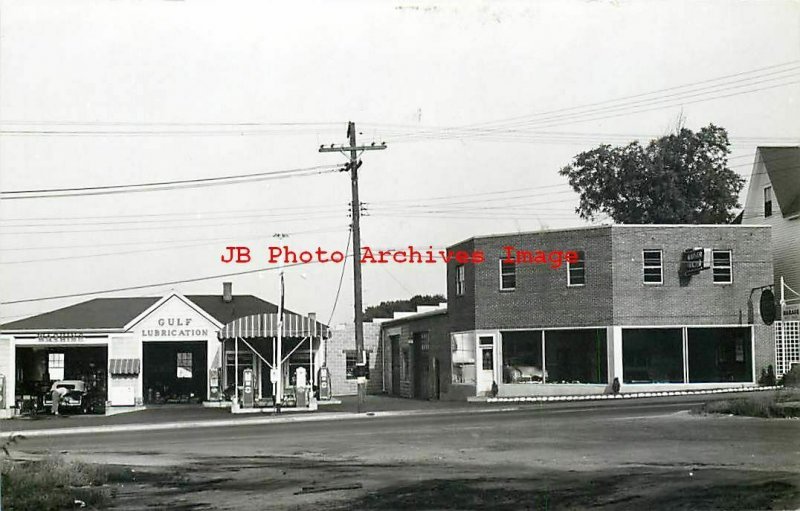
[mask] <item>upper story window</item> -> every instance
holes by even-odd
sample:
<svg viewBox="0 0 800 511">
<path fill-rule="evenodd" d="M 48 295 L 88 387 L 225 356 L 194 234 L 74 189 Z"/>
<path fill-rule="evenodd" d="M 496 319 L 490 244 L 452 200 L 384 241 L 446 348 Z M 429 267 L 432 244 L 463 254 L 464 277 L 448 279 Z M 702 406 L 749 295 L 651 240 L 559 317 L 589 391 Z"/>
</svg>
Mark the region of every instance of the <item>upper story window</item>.
<svg viewBox="0 0 800 511">
<path fill-rule="evenodd" d="M 764 217 L 766 218 L 772 216 L 772 187 L 767 185 L 764 189 Z"/>
<path fill-rule="evenodd" d="M 713 250 L 712 261 L 713 282 L 716 284 L 731 284 L 733 280 L 732 277 L 732 254 L 730 250 Z"/>
<path fill-rule="evenodd" d="M 456 266 L 455 283 L 455 290 L 456 296 L 463 296 L 465 292 L 465 266 L 463 265 Z"/>
<path fill-rule="evenodd" d="M 643 282 L 646 284 L 653 284 L 658 285 L 663 284 L 663 271 L 662 250 L 643 250 Z"/>
<path fill-rule="evenodd" d="M 571 287 L 585 286 L 585 266 L 584 251 L 576 251 L 578 258 L 574 263 L 567 262 L 567 285 Z"/>
<path fill-rule="evenodd" d="M 500 274 L 500 290 L 514 290 L 516 286 L 516 264 L 514 260 L 510 261 L 502 257 L 499 262 Z"/>
</svg>

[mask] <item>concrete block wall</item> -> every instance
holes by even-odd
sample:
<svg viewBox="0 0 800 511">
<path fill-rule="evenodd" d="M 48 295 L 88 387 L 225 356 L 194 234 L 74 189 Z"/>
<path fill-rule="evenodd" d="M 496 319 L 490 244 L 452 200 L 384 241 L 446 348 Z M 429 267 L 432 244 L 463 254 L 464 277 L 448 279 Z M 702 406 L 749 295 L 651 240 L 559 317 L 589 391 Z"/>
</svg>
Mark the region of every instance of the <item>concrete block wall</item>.
<svg viewBox="0 0 800 511">
<path fill-rule="evenodd" d="M 327 366 L 331 376 L 331 388 L 333 396 L 352 395 L 357 394 L 357 379 L 346 380 L 346 351 L 355 351 L 355 323 L 348 323 L 343 325 L 336 325 L 331 328 L 331 337 L 327 340 L 326 355 Z M 364 331 L 364 348 L 369 352 L 370 376 L 367 386 L 367 393 L 380 393 L 382 389 L 382 371 L 381 358 L 382 354 L 379 350 L 380 325 L 372 322 L 363 323 Z"/>
</svg>

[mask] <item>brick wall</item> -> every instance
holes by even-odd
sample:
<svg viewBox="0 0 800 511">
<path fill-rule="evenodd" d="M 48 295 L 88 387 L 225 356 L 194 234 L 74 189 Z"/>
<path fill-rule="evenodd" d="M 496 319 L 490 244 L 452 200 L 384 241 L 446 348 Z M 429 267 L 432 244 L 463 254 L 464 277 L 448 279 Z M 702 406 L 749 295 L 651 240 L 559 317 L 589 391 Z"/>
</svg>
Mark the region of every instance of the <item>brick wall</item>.
<svg viewBox="0 0 800 511">
<path fill-rule="evenodd" d="M 472 293 L 460 299 L 453 298 L 448 301 L 450 313 L 455 331 L 498 328 L 527 328 L 569 326 L 592 326 L 610 324 L 612 317 L 612 304 L 611 231 L 610 226 L 590 229 L 556 231 L 475 238 L 474 250 L 482 250 L 487 258 L 482 264 L 466 264 L 467 293 Z M 567 262 L 555 269 L 546 264 L 517 263 L 516 268 L 516 287 L 514 291 L 499 290 L 499 260 L 506 255 L 503 247 L 508 245 L 524 251 L 584 251 L 586 264 L 586 285 L 582 287 L 567 287 Z M 448 298 L 454 295 L 455 262 L 448 263 Z M 470 314 L 466 309 L 474 307 L 473 329 L 466 319 Z"/>
<path fill-rule="evenodd" d="M 346 380 L 346 351 L 355 351 L 355 323 L 349 323 L 332 327 L 330 340 L 328 339 L 326 348 L 327 366 L 330 372 L 332 395 L 355 395 L 357 391 L 357 379 Z M 363 325 L 364 331 L 364 348 L 369 352 L 370 372 L 367 388 L 367 393 L 380 393 L 382 389 L 382 370 L 381 361 L 383 353 L 379 349 L 380 324 L 365 321 Z"/>
</svg>

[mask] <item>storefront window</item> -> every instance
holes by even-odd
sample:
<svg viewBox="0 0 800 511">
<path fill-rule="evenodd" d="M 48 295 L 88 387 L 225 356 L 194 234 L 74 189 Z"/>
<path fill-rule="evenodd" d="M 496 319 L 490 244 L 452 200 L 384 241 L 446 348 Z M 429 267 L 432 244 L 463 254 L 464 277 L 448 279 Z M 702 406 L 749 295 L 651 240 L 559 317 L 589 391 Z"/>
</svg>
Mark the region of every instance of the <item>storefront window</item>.
<svg viewBox="0 0 800 511">
<path fill-rule="evenodd" d="M 544 383 L 545 375 L 542 362 L 542 334 L 540 330 L 532 330 L 530 331 L 514 331 L 502 332 L 503 378 L 503 383 Z"/>
<path fill-rule="evenodd" d="M 255 369 L 254 360 L 254 353 L 247 351 L 239 351 L 238 356 L 238 382 L 241 387 L 243 380 L 243 373 L 244 369 Z M 235 382 L 236 374 L 235 370 L 236 366 L 236 362 L 235 353 L 231 351 L 226 353 L 226 387 L 234 386 Z"/>
<path fill-rule="evenodd" d="M 451 339 L 452 363 L 452 382 L 458 384 L 476 384 L 476 350 L 475 335 L 470 333 L 464 333 L 462 334 L 452 334 Z"/>
<path fill-rule="evenodd" d="M 652 329 L 623 329 L 622 341 L 623 349 L 623 378 L 625 383 L 683 383 L 683 364 L 682 329 Z"/>
<path fill-rule="evenodd" d="M 689 382 L 693 383 L 718 382 L 752 382 L 752 357 L 750 337 L 750 329 L 746 327 L 732 328 L 688 328 L 688 348 Z"/>
<path fill-rule="evenodd" d="M 580 330 L 554 330 L 545 332 L 545 367 L 547 375 L 547 383 L 607 383 L 607 347 L 605 330 L 599 329 L 582 329 Z"/>
</svg>

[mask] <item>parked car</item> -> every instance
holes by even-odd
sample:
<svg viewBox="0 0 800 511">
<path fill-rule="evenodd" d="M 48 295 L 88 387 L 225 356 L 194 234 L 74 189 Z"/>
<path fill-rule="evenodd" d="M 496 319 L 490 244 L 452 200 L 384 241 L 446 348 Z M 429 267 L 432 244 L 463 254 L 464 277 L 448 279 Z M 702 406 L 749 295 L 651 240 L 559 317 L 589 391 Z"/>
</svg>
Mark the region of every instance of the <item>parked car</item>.
<svg viewBox="0 0 800 511">
<path fill-rule="evenodd" d="M 44 406 L 49 408 L 52 404 L 52 391 L 59 389 L 64 389 L 66 390 L 59 404 L 59 410 L 70 410 L 84 413 L 88 413 L 89 409 L 89 401 L 87 398 L 87 391 L 86 384 L 80 380 L 61 380 L 53 383 L 49 394 L 44 395 Z"/>
</svg>

